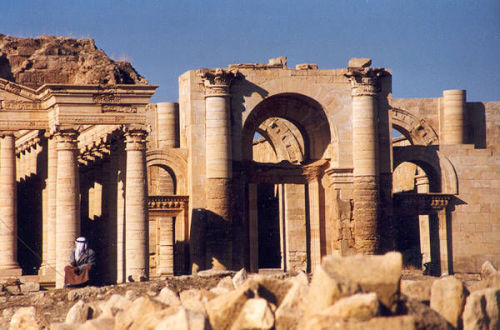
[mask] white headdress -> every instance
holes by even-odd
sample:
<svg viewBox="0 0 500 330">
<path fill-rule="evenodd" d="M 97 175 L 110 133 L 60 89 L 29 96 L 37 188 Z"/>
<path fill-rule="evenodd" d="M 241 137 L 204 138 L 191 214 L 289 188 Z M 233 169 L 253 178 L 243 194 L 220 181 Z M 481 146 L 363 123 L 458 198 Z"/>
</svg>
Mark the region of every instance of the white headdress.
<svg viewBox="0 0 500 330">
<path fill-rule="evenodd" d="M 76 239 L 75 244 L 76 242 L 75 253 L 75 260 L 80 260 L 80 259 L 84 253 L 87 248 L 87 241 L 85 237 L 80 237 Z"/>
</svg>

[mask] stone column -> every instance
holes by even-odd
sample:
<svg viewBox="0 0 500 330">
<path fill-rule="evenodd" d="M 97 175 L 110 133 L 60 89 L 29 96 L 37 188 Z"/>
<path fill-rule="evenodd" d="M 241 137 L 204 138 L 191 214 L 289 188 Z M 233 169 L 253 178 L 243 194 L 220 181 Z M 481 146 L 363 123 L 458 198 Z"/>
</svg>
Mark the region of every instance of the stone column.
<svg viewBox="0 0 500 330">
<path fill-rule="evenodd" d="M 159 148 L 177 147 L 179 146 L 178 137 L 178 104 L 169 102 L 157 103 L 157 123 L 158 145 Z"/>
<path fill-rule="evenodd" d="M 466 139 L 465 114 L 466 109 L 465 105 L 466 95 L 466 90 L 445 90 L 443 93 L 443 128 L 441 133 L 443 138 L 443 144 L 461 144 L 466 143 Z"/>
<path fill-rule="evenodd" d="M 378 122 L 378 92 L 376 81 L 381 69 L 361 68 L 349 69 L 352 86 L 353 157 L 354 197 L 355 239 L 355 246 L 358 253 L 373 254 L 377 252 L 380 242 L 380 236 L 378 230 L 379 196 L 379 177 L 378 164 L 379 160 L 378 147 L 378 134 L 377 130 Z"/>
<path fill-rule="evenodd" d="M 149 272 L 148 231 L 148 221 L 146 165 L 145 153 L 146 145 L 146 137 L 147 133 L 142 126 L 135 126 L 129 125 L 126 129 L 125 133 L 126 143 L 126 158 L 125 215 L 125 266 L 126 278 L 130 281 L 140 281 L 148 278 Z"/>
<path fill-rule="evenodd" d="M 43 223 L 46 227 L 43 231 L 43 238 L 46 243 L 44 253 L 43 268 L 43 272 L 44 280 L 55 280 L 56 254 L 56 193 L 57 171 L 57 161 L 56 138 L 52 136 L 47 136 L 48 140 L 47 147 L 48 158 L 47 156 L 47 188 L 47 220 Z"/>
<path fill-rule="evenodd" d="M 0 252 L 0 276 L 20 276 L 22 272 L 17 261 L 17 198 L 16 167 L 15 140 L 13 132 L 4 132 L 0 134 L 1 139 L 0 144 Z"/>
<path fill-rule="evenodd" d="M 79 180 L 79 174 L 77 158 L 78 152 L 78 132 L 72 128 L 58 131 L 55 135 L 57 140 L 57 171 L 56 194 L 57 195 L 55 240 L 56 244 L 56 288 L 61 288 L 64 283 L 64 267 L 68 264 L 75 240 L 80 234 L 80 211 Z"/>
<path fill-rule="evenodd" d="M 319 178 L 315 178 L 308 183 L 309 197 L 310 239 L 310 243 L 311 271 L 314 271 L 321 263 L 322 252 L 321 250 L 322 236 L 323 232 L 322 227 L 324 227 L 324 222 L 321 211 L 324 206 L 321 202 L 323 201 L 322 195 L 323 193 L 321 184 Z"/>
<path fill-rule="evenodd" d="M 216 269 L 230 269 L 232 265 L 232 232 L 231 228 L 232 214 L 231 204 L 232 200 L 232 147 L 230 109 L 230 83 L 234 77 L 234 73 L 218 68 L 215 72 L 205 72 L 202 77 L 205 85 L 206 119 L 206 197 L 208 214 L 207 239 L 207 260 L 206 265 L 211 265 Z"/>
</svg>

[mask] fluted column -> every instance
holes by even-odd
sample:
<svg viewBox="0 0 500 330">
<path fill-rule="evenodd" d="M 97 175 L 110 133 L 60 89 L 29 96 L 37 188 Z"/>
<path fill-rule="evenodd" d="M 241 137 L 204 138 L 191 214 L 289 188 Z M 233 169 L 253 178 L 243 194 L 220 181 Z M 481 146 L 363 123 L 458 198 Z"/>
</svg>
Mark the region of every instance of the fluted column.
<svg viewBox="0 0 500 330">
<path fill-rule="evenodd" d="M 232 146 L 230 114 L 230 84 L 234 76 L 232 72 L 217 68 L 215 71 L 205 72 L 203 77 L 205 88 L 206 134 L 206 197 L 208 214 L 207 239 L 207 256 L 206 265 L 210 265 L 216 269 L 230 269 L 232 265 L 232 230 L 231 226 L 232 214 L 231 204 L 232 198 Z"/>
<path fill-rule="evenodd" d="M 125 129 L 126 145 L 126 176 L 125 199 L 125 270 L 127 279 L 137 281 L 148 278 L 149 270 L 148 235 L 147 182 L 146 177 L 146 163 L 145 154 L 147 133 L 141 125 L 137 127 L 130 125 Z"/>
<path fill-rule="evenodd" d="M 376 84 L 377 76 L 381 73 L 381 69 L 364 68 L 350 69 L 349 75 L 352 85 L 352 111 L 353 133 L 353 144 L 354 208 L 353 213 L 355 221 L 355 246 L 358 253 L 372 254 L 378 251 L 380 238 L 378 231 L 379 195 L 378 166 L 379 159 L 378 150 L 378 134 L 377 130 L 378 122 L 378 90 Z"/>
<path fill-rule="evenodd" d="M 442 132 L 443 140 L 443 144 L 461 144 L 466 143 L 466 126 L 465 115 L 466 107 L 465 109 L 466 91 L 464 90 L 445 90 L 443 93 L 443 127 Z"/>
<path fill-rule="evenodd" d="M 12 132 L 4 132 L 0 134 L 1 139 L 0 142 L 0 252 L 0 276 L 16 276 L 21 275 L 21 270 L 17 261 L 17 202 L 16 169 L 15 138 Z"/>
<path fill-rule="evenodd" d="M 158 145 L 159 148 L 172 147 L 178 147 L 178 104 L 170 102 L 157 103 L 157 123 Z"/>
<path fill-rule="evenodd" d="M 77 154 L 78 156 L 78 131 L 71 129 L 59 130 L 55 135 L 57 143 L 57 170 L 56 193 L 57 197 L 55 235 L 56 247 L 56 288 L 62 287 L 64 283 L 64 267 L 68 264 L 75 240 L 80 234 L 80 211 L 79 182 Z"/>
</svg>

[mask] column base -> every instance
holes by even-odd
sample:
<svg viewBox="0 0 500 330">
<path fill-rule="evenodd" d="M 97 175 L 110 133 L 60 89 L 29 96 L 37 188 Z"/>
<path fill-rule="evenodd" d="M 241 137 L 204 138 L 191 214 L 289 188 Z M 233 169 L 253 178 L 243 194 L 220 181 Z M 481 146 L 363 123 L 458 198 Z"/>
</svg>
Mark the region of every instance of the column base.
<svg viewBox="0 0 500 330">
<path fill-rule="evenodd" d="M 54 268 L 47 265 L 42 265 L 39 270 L 38 275 L 40 283 L 41 282 L 55 282 L 56 278 L 56 273 Z"/>
</svg>

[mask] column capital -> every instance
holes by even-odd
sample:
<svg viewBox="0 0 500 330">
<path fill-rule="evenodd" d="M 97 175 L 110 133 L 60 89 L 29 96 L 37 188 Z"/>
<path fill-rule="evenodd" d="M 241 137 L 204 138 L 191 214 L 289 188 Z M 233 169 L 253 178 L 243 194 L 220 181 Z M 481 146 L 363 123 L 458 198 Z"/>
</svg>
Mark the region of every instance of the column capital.
<svg viewBox="0 0 500 330">
<path fill-rule="evenodd" d="M 53 135 L 56 138 L 57 144 L 56 150 L 78 150 L 78 137 L 79 133 L 77 129 L 73 128 L 66 128 L 62 129 L 59 129 L 54 132 Z"/>
<path fill-rule="evenodd" d="M 364 67 L 360 68 L 356 67 L 349 67 L 345 76 L 350 80 L 352 88 L 352 96 L 377 96 L 379 90 L 378 81 L 379 77 L 384 76 L 386 72 L 384 68 L 374 68 Z"/>
<path fill-rule="evenodd" d="M 128 151 L 136 150 L 143 151 L 146 149 L 146 139 L 148 132 L 146 126 L 142 125 L 136 125 L 133 124 L 129 125 L 125 125 L 123 128 L 124 134 L 125 136 L 126 146 L 125 150 Z"/>
<path fill-rule="evenodd" d="M 236 76 L 236 72 L 220 68 L 213 70 L 209 70 L 205 69 L 199 70 L 198 75 L 202 78 L 205 89 L 205 97 L 214 97 L 216 96 L 221 97 L 226 97 L 230 96 L 230 86 L 232 81 Z"/>
<path fill-rule="evenodd" d="M 3 138 L 7 136 L 14 136 L 15 134 L 15 132 L 13 131 L 0 131 L 0 138 Z"/>
</svg>

